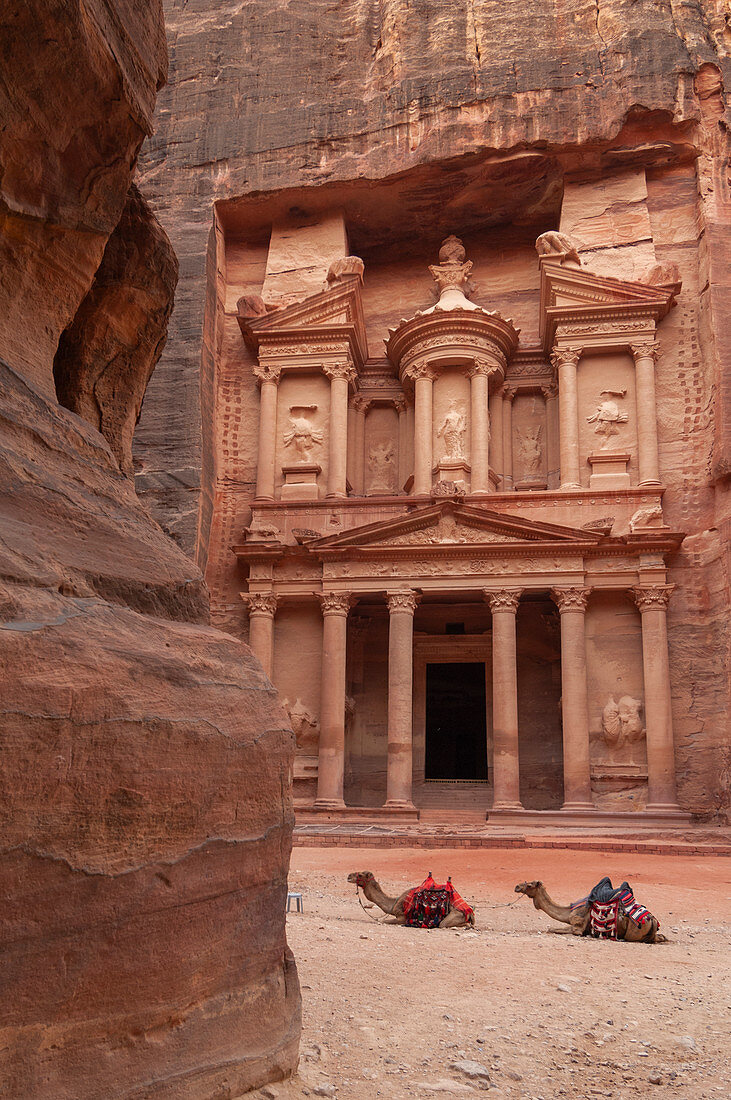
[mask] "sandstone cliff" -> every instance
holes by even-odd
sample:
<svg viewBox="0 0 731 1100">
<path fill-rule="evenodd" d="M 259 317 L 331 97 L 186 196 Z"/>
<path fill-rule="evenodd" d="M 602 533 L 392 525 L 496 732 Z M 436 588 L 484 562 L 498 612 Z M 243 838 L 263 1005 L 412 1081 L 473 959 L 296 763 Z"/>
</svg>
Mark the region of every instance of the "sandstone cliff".
<svg viewBox="0 0 731 1100">
<path fill-rule="evenodd" d="M 230 1097 L 290 1070 L 297 1055 L 300 992 L 284 932 L 284 902 L 291 830 L 288 784 L 293 740 L 275 693 L 245 646 L 208 627 L 208 596 L 200 571 L 151 519 L 136 497 L 129 478 L 131 436 L 147 381 L 164 342 L 178 265 L 168 240 L 129 182 L 167 66 L 161 5 L 133 0 L 38 0 L 10 5 L 3 14 L 0 103 L 0 664 L 4 688 L 0 713 L 2 768 L 0 871 L 4 904 L 0 919 L 3 1095 L 21 1098 Z"/>
</svg>

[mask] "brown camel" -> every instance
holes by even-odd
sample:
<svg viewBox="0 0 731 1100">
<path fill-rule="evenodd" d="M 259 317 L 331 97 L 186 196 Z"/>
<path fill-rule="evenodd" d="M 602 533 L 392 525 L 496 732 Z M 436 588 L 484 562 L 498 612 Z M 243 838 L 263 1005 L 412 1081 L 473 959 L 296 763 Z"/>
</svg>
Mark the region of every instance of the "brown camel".
<svg viewBox="0 0 731 1100">
<path fill-rule="evenodd" d="M 524 894 L 531 898 L 536 909 L 542 910 L 559 922 L 569 925 L 572 933 L 580 936 L 589 934 L 590 907 L 588 903 L 574 909 L 557 903 L 550 897 L 541 881 L 533 881 L 517 884 L 514 891 Z M 648 943 L 667 942 L 665 937 L 658 931 L 659 923 L 655 917 L 651 916 L 649 921 L 640 926 L 620 908 L 617 925 L 617 939 L 629 942 L 643 942 Z"/>
<path fill-rule="evenodd" d="M 362 889 L 367 899 L 394 918 L 393 923 L 405 925 L 407 920 L 404 911 L 406 899 L 411 891 L 407 890 L 398 897 L 393 898 L 386 895 L 375 878 L 371 871 L 355 872 L 348 875 L 347 882 L 355 884 Z M 475 924 L 474 913 L 468 917 L 459 909 L 452 907 L 448 913 L 439 924 L 438 928 L 457 928 Z"/>
</svg>

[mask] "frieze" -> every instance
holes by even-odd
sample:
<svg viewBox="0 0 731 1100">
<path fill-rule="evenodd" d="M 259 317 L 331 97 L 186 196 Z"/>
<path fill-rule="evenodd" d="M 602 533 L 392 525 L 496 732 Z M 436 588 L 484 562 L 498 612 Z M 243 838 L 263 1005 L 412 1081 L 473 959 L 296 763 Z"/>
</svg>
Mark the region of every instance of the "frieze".
<svg viewBox="0 0 731 1100">
<path fill-rule="evenodd" d="M 348 343 L 314 343 L 300 342 L 293 344 L 267 344 L 266 349 L 267 355 L 271 357 L 292 354 L 307 354 L 336 353 L 344 355 L 348 355 Z"/>
<path fill-rule="evenodd" d="M 608 320 L 599 317 L 593 323 L 571 324 L 559 323 L 556 328 L 555 333 L 556 338 L 579 335 L 594 336 L 615 332 L 627 332 L 646 331 L 653 322 L 651 317 L 632 321 Z"/>
</svg>

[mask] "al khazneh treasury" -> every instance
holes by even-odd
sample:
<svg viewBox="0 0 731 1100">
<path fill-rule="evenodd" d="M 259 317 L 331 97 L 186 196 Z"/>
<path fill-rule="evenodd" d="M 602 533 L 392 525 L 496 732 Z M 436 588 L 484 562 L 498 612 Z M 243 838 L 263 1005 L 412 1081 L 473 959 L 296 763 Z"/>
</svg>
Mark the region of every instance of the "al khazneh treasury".
<svg viewBox="0 0 731 1100">
<path fill-rule="evenodd" d="M 347 251 L 347 219 L 336 211 L 302 225 L 294 218 L 274 226 L 261 254 L 260 291 L 238 300 L 239 334 L 229 336 L 226 373 L 220 378 L 224 450 L 248 421 L 255 482 L 230 476 L 220 496 L 222 540 L 209 580 L 213 589 L 236 586 L 244 605 L 240 628 L 284 699 L 297 740 L 293 790 L 298 813 L 413 819 L 422 811 L 486 813 L 489 820 L 605 820 L 612 815 L 639 814 L 643 820 L 679 819 L 666 619 L 673 594 L 666 567 L 685 537 L 664 520 L 656 380 L 666 353 L 662 328 L 682 288 L 676 266 L 651 261 L 639 277 L 616 278 L 578 253 L 570 235 L 555 230 L 508 248 L 486 230 L 469 256 L 458 235 L 447 236 L 430 263 L 395 249 L 371 267 Z M 515 277 L 516 253 L 521 270 L 520 324 L 490 302 L 485 284 Z M 401 311 L 402 286 L 420 307 Z"/>
</svg>

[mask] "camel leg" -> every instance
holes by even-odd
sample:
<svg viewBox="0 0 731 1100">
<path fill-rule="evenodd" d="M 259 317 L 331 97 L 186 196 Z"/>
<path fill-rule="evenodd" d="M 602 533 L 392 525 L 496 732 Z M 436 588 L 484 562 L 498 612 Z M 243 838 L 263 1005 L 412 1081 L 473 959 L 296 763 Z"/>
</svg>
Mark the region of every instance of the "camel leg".
<svg viewBox="0 0 731 1100">
<path fill-rule="evenodd" d="M 443 919 L 438 926 L 440 928 L 453 928 L 464 927 L 466 923 L 465 915 L 460 909 L 452 909 Z"/>
</svg>

